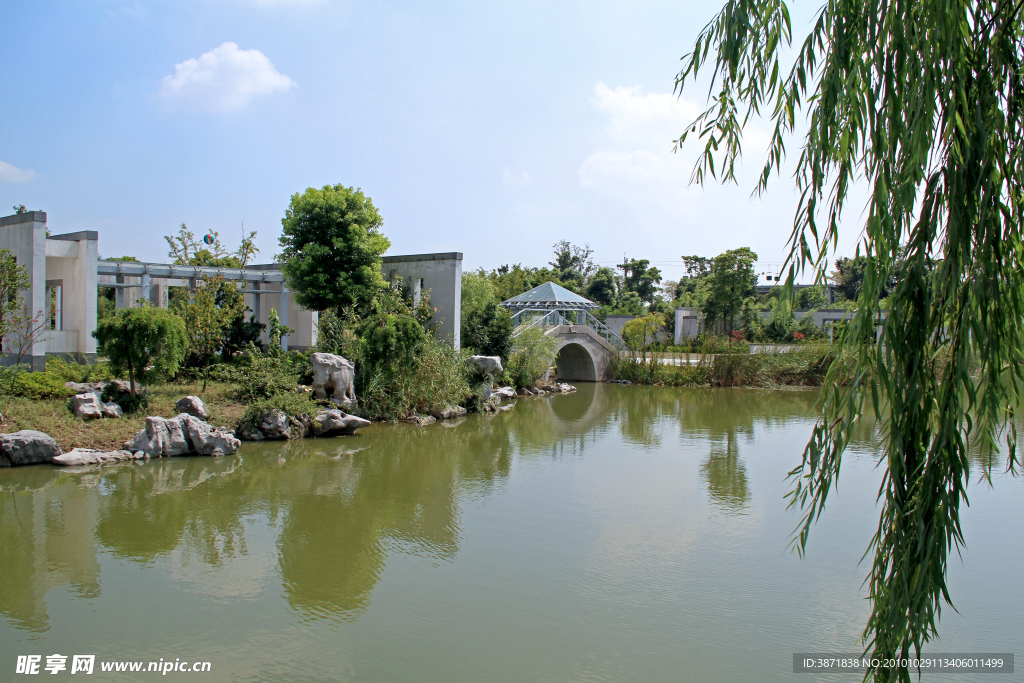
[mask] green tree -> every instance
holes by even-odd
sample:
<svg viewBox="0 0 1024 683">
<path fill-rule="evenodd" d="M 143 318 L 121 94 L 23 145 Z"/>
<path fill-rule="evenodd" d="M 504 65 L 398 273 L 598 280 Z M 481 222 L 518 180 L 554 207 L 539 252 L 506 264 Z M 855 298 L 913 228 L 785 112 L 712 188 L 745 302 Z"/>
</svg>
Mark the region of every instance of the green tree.
<svg viewBox="0 0 1024 683">
<path fill-rule="evenodd" d="M 713 104 L 687 129 L 706 140 L 694 177 L 733 180 L 745 121 L 765 113 L 775 123 L 758 189 L 780 169 L 786 145 L 798 125 L 809 124 L 794 176 L 800 200 L 795 217 L 788 284 L 800 268 L 811 268 L 822 280 L 853 183 L 870 185 L 862 249 L 866 272 L 857 303 L 840 341 L 858 359 L 850 381 L 840 386 L 836 364 L 828 375 L 823 414 L 793 478 L 792 503 L 805 512 L 797 540 L 801 551 L 835 481 L 854 423 L 870 401 L 883 423 L 881 510 L 868 586 L 872 606 L 864 634 L 868 648 L 880 659 L 917 653 L 936 633 L 942 605 L 951 599 L 945 580 L 949 555 L 963 545 L 959 513 L 969 479 L 968 447 L 993 453 L 1005 425 L 1009 468 L 1018 466 L 1014 417 L 1024 376 L 1024 248 L 1021 188 L 1024 184 L 1024 91 L 1020 82 L 1024 21 L 1017 2 L 826 1 L 788 72 L 778 67 L 792 38 L 788 7 L 780 0 L 730 0 L 720 14 L 701 32 L 676 81 L 679 88 L 705 66 L 713 65 Z M 888 311 L 878 343 L 865 341 L 879 323 L 883 294 L 897 271 L 901 274 L 887 301 Z M 869 670 L 875 680 L 911 681 L 908 667 Z"/>
<path fill-rule="evenodd" d="M 268 322 L 267 326 L 269 339 L 268 350 L 268 354 L 276 356 L 280 355 L 283 351 L 283 337 L 296 331 L 293 329 L 281 323 L 278 312 L 275 308 L 271 308 L 268 314 Z"/>
<path fill-rule="evenodd" d="M 144 382 L 171 375 L 176 372 L 184 356 L 188 341 L 184 321 L 170 310 L 145 306 L 118 310 L 116 315 L 99 322 L 93 336 L 98 340 L 99 352 L 108 358 L 112 370 L 116 372 L 128 371 L 132 398 L 136 396 L 136 380 Z"/>
<path fill-rule="evenodd" d="M 585 294 L 588 299 L 603 306 L 609 306 L 613 304 L 616 296 L 615 276 L 612 270 L 606 267 L 600 267 L 587 284 Z"/>
<path fill-rule="evenodd" d="M 554 251 L 553 260 L 548 264 L 558 272 L 559 278 L 562 282 L 574 282 L 577 288 L 581 287 L 595 270 L 595 266 L 591 258 L 593 251 L 588 244 L 580 247 L 562 239 L 553 246 Z"/>
<path fill-rule="evenodd" d="M 623 340 L 631 351 L 638 351 L 654 341 L 655 335 L 664 328 L 666 321 L 664 316 L 659 313 L 649 313 L 649 314 L 629 321 L 623 326 L 622 335 Z"/>
<path fill-rule="evenodd" d="M 334 310 L 339 312 L 349 307 L 362 314 L 386 286 L 381 270 L 383 253 L 391 246 L 389 240 L 379 232 L 382 220 L 371 200 L 360 190 L 338 184 L 317 189 L 309 188 L 302 194 L 295 193 L 282 221 L 283 231 L 279 242 L 282 248 L 283 268 L 289 287 L 295 294 L 299 304 L 310 310 Z"/>
<path fill-rule="evenodd" d="M 461 316 L 465 318 L 490 303 L 497 301 L 497 294 L 495 285 L 490 281 L 482 269 L 476 272 L 463 273 L 461 285 Z"/>
<path fill-rule="evenodd" d="M 461 333 L 461 343 L 464 348 L 472 349 L 476 354 L 492 356 L 500 356 L 502 361 L 506 361 L 512 349 L 513 342 L 512 338 L 513 326 L 511 315 L 507 310 L 496 303 L 492 302 L 463 319 Z"/>
<path fill-rule="evenodd" d="M 204 368 L 204 375 L 202 391 L 206 390 L 210 363 L 214 355 L 223 347 L 233 322 L 244 314 L 244 305 L 241 294 L 235 285 L 226 281 L 221 275 L 211 278 L 203 276 L 193 291 L 189 293 L 188 299 L 180 308 L 180 315 L 185 324 L 188 342 L 187 352 L 195 356 L 196 362 Z"/>
<path fill-rule="evenodd" d="M 622 283 L 624 291 L 636 292 L 640 299 L 646 303 L 651 302 L 657 290 L 657 286 L 662 280 L 660 269 L 653 267 L 649 267 L 649 261 L 632 259 L 616 266 L 624 271 Z"/>
<path fill-rule="evenodd" d="M 748 248 L 744 247 L 739 249 L 729 250 L 711 260 L 709 271 L 705 277 L 707 285 L 701 307 L 707 325 L 720 320 L 724 322 L 727 334 L 731 335 L 736 315 L 742 310 L 744 300 L 753 293 L 756 280 L 753 265 L 758 256 Z"/>
<path fill-rule="evenodd" d="M 31 283 L 27 270 L 18 264 L 12 251 L 8 249 L 0 249 L 0 338 L 5 340 L 24 324 L 26 315 L 22 292 L 30 287 Z"/>
<path fill-rule="evenodd" d="M 212 230 L 201 242 L 197 240 L 194 233 L 190 231 L 185 223 L 181 223 L 178 235 L 164 236 L 170 247 L 169 256 L 174 264 L 182 265 L 239 268 L 243 268 L 258 251 L 253 242 L 257 234 L 254 230 L 247 235 L 243 232 L 243 236 L 238 249 L 232 253 L 221 243 L 218 232 Z M 209 243 L 205 242 L 208 237 Z"/>
</svg>

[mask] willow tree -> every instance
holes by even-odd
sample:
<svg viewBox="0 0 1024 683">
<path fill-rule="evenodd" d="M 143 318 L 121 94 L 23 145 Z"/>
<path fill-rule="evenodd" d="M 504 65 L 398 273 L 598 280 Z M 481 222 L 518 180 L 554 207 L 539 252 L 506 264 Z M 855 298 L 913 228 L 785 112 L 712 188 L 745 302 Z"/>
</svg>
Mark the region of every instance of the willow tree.
<svg viewBox="0 0 1024 683">
<path fill-rule="evenodd" d="M 1024 186 L 1024 114 L 1021 70 L 1024 47 L 1020 2 L 908 0 L 826 0 L 806 38 L 794 50 L 789 8 L 779 0 L 731 0 L 699 36 L 677 79 L 677 88 L 711 71 L 710 104 L 676 143 L 698 133 L 704 144 L 693 178 L 733 181 L 745 123 L 762 116 L 774 127 L 757 191 L 781 170 L 787 144 L 807 125 L 794 175 L 800 198 L 792 233 L 789 278 L 807 269 L 820 277 L 837 244 L 840 217 L 857 182 L 871 187 L 863 232 L 865 272 L 860 298 L 843 343 L 858 360 L 852 379 L 841 386 L 830 372 L 823 414 L 792 478 L 791 502 L 804 513 L 795 539 L 801 552 L 836 480 L 854 421 L 870 405 L 881 417 L 884 434 L 880 524 L 870 546 L 875 558 L 868 581 L 872 610 L 864 632 L 867 649 L 878 655 L 914 654 L 935 635 L 942 605 L 952 601 L 946 585 L 947 558 L 964 544 L 959 515 L 970 475 L 968 450 L 995 452 L 1005 437 L 1009 468 L 1017 467 L 1014 411 L 1020 397 L 1024 322 L 1021 193 Z M 899 278 L 890 294 L 878 341 L 868 344 L 883 313 L 879 301 L 899 263 Z M 910 680 L 905 669 L 869 671 L 875 680 Z"/>
</svg>

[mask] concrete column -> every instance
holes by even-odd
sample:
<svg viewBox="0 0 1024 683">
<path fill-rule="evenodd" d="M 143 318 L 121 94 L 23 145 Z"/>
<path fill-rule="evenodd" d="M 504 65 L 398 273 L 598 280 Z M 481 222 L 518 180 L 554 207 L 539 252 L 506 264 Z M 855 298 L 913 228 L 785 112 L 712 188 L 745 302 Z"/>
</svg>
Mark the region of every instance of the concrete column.
<svg viewBox="0 0 1024 683">
<path fill-rule="evenodd" d="M 151 302 L 151 278 L 149 273 L 144 273 L 141 278 L 141 298 L 144 302 L 149 303 Z"/>
<path fill-rule="evenodd" d="M 126 296 L 127 292 L 125 287 L 115 287 L 115 309 L 121 309 L 126 307 Z M 123 285 L 125 282 L 125 277 L 122 275 L 115 275 L 115 283 Z"/>
</svg>

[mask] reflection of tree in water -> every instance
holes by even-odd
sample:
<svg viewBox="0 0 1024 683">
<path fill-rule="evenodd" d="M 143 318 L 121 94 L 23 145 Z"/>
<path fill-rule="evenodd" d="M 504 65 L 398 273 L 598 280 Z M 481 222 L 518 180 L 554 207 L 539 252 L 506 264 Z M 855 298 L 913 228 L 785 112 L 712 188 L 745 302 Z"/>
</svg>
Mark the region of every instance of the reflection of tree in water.
<svg viewBox="0 0 1024 683">
<path fill-rule="evenodd" d="M 751 494 L 749 488 L 745 466 L 740 459 L 733 435 L 728 434 L 723 448 L 722 444 L 713 444 L 709 454 L 700 467 L 701 478 L 705 481 L 712 504 L 729 512 L 742 512 L 747 506 Z"/>
<path fill-rule="evenodd" d="M 245 554 L 245 539 L 240 519 L 247 502 L 246 478 L 239 458 L 201 458 L 155 459 L 142 465 L 102 470 L 102 485 L 107 494 L 101 497 L 100 516 L 96 532 L 98 539 L 120 557 L 144 563 L 183 546 L 202 563 L 218 567 L 225 558 Z"/>
<path fill-rule="evenodd" d="M 276 531 L 282 585 L 289 603 L 307 618 L 350 619 L 365 608 L 390 553 L 405 552 L 440 562 L 452 559 L 460 549 L 460 505 L 469 497 L 488 496 L 508 478 L 513 458 L 582 456 L 588 445 L 617 429 L 628 444 L 655 445 L 666 427 L 676 423 L 684 438 L 714 444 L 700 471 L 713 501 L 727 509 L 738 510 L 750 500 L 749 484 L 737 444 L 754 433 L 754 425 L 813 419 L 814 393 L 626 387 L 581 383 L 576 394 L 520 400 L 512 411 L 417 428 L 405 425 L 374 425 L 357 437 L 280 443 L 244 444 L 241 457 L 168 459 L 118 465 L 84 472 L 62 471 L 47 467 L 0 471 L 0 611 L 21 629 L 47 629 L 46 592 L 55 585 L 67 585 L 84 595 L 99 595 L 98 548 L 105 546 L 117 557 L 147 565 L 176 551 L 184 561 L 217 567 L 247 554 L 245 517 L 265 518 Z"/>
<path fill-rule="evenodd" d="M 95 496 L 74 477 L 63 476 L 52 468 L 44 467 L 4 472 L 0 482 L 0 612 L 17 627 L 36 632 L 46 631 L 50 625 L 45 599 L 50 587 L 65 585 L 82 597 L 91 598 L 100 595 L 99 570 L 95 540 L 90 530 L 95 518 Z"/>
<path fill-rule="evenodd" d="M 424 429 L 401 425 L 376 428 L 372 435 L 349 443 L 372 444 L 369 449 L 335 456 L 331 448 L 344 450 L 345 440 L 290 442 L 281 485 L 289 502 L 279 543 L 281 575 L 289 602 L 309 618 L 353 619 L 365 608 L 390 552 L 400 551 L 442 561 L 453 559 L 459 548 L 460 527 L 458 500 L 461 490 L 488 491 L 494 482 L 508 476 L 511 459 L 511 444 L 507 430 L 495 429 L 473 422 L 451 428 L 436 425 Z"/>
</svg>

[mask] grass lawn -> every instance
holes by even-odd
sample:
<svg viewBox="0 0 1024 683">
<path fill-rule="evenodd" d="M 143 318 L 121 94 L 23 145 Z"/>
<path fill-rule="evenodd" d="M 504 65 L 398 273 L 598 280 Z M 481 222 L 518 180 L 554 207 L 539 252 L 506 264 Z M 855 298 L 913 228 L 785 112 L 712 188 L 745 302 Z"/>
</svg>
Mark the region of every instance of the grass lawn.
<svg viewBox="0 0 1024 683">
<path fill-rule="evenodd" d="M 233 397 L 234 385 L 210 381 L 205 392 L 201 393 L 202 381 L 158 384 L 149 387 L 149 406 L 133 414 L 114 419 L 106 418 L 86 421 L 76 417 L 68 410 L 66 399 L 33 399 L 6 396 L 0 397 L 0 411 L 4 418 L 0 426 L 0 434 L 29 429 L 44 432 L 54 438 L 64 452 L 76 447 L 110 450 L 122 448 L 124 443 L 145 427 L 146 416 L 175 417 L 174 403 L 186 395 L 196 395 L 202 398 L 210 414 L 209 424 L 216 426 L 235 427 L 246 408 L 245 404 Z"/>
</svg>

